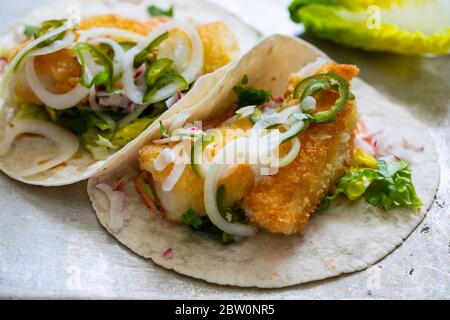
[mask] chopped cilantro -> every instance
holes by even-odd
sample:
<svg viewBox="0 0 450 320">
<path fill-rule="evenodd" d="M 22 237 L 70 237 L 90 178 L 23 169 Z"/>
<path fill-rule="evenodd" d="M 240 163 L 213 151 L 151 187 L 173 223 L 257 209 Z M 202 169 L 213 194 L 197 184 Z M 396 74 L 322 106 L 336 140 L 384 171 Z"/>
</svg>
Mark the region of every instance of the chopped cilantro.
<svg viewBox="0 0 450 320">
<path fill-rule="evenodd" d="M 26 25 L 23 32 L 27 37 L 32 37 L 36 35 L 40 32 L 41 28 L 39 26 L 27 25 Z"/>
<path fill-rule="evenodd" d="M 160 132 L 162 136 L 162 137 L 167 138 L 171 137 L 170 136 L 170 135 L 167 129 L 164 125 L 162 121 L 161 120 L 159 121 L 160 127 Z"/>
<path fill-rule="evenodd" d="M 150 5 L 147 9 L 150 16 L 164 16 L 173 17 L 174 11 L 174 7 L 172 6 L 168 9 L 166 10 L 158 7 L 154 5 Z"/>
<path fill-rule="evenodd" d="M 236 93 L 238 100 L 238 108 L 240 108 L 253 105 L 257 106 L 269 101 L 271 98 L 272 94 L 270 90 L 263 90 L 257 89 L 248 85 L 248 76 L 244 75 L 239 85 L 235 86 L 232 90 Z"/>
</svg>

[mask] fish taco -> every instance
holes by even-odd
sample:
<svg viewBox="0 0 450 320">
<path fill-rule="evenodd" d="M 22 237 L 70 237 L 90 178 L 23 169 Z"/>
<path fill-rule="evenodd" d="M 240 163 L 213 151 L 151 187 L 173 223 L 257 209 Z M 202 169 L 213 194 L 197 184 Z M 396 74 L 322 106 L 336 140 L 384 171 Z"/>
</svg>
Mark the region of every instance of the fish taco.
<svg viewBox="0 0 450 320">
<path fill-rule="evenodd" d="M 432 202 L 439 180 L 439 167 L 436 152 L 426 128 L 400 107 L 357 78 L 359 71 L 358 66 L 338 64 L 304 41 L 285 36 L 275 35 L 264 40 L 232 66 L 218 86 L 212 88 L 210 98 L 175 115 L 153 124 L 139 141 L 88 181 L 88 192 L 99 221 L 117 239 L 136 253 L 168 269 L 213 283 L 247 287 L 283 287 L 326 278 L 366 268 L 379 260 L 396 248 L 419 224 Z"/>
<path fill-rule="evenodd" d="M 70 184 L 87 178 L 122 151 L 155 121 L 187 106 L 191 107 L 203 99 L 223 76 L 226 68 L 243 52 L 260 39 L 258 33 L 221 8 L 203 1 L 154 1 L 150 4 L 143 1 L 125 1 L 115 0 L 92 2 L 82 1 L 51 5 L 33 12 L 24 22 L 3 34 L 0 46 L 1 111 L 0 140 L 0 169 L 9 176 L 27 183 L 48 186 Z"/>
</svg>

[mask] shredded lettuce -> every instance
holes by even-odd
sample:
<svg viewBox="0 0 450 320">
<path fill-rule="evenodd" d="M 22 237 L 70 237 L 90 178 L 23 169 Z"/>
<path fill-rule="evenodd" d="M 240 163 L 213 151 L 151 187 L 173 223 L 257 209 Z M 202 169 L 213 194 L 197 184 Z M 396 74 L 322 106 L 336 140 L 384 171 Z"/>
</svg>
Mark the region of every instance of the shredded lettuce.
<svg viewBox="0 0 450 320">
<path fill-rule="evenodd" d="M 183 221 L 193 229 L 204 233 L 224 245 L 229 244 L 236 241 L 230 234 L 224 232 L 215 226 L 210 220 L 207 216 L 202 216 L 193 209 L 188 209 L 181 217 Z"/>
<path fill-rule="evenodd" d="M 339 182 L 334 193 L 325 197 L 317 210 L 322 210 L 327 208 L 331 200 L 335 199 L 338 195 L 343 194 L 350 200 L 355 200 L 363 196 L 367 202 L 374 206 L 387 210 L 400 207 L 407 207 L 418 208 L 423 204 L 417 195 L 412 182 L 411 172 L 406 162 L 401 161 L 389 163 L 384 160 L 377 160 L 377 169 L 367 168 L 360 168 L 352 170 L 342 177 Z"/>
<path fill-rule="evenodd" d="M 446 54 L 450 52 L 450 2 L 443 0 L 420 1 L 414 0 L 293 0 L 289 7 L 290 14 L 293 21 L 304 24 L 306 29 L 323 38 L 347 45 L 362 48 L 367 50 L 386 51 L 408 54 Z"/>
<path fill-rule="evenodd" d="M 42 107 L 37 105 L 31 104 L 21 104 L 14 118 L 14 119 L 21 120 L 28 119 L 43 120 L 47 120 L 49 119 L 49 115 L 46 110 Z"/>
<path fill-rule="evenodd" d="M 96 160 L 103 160 L 107 158 L 112 150 L 116 150 L 118 148 L 110 142 L 111 141 L 101 134 L 100 134 L 98 128 L 92 127 L 86 132 L 81 136 L 82 142 L 83 141 L 85 146 L 91 153 Z"/>
<path fill-rule="evenodd" d="M 114 146 L 121 148 L 133 140 L 143 132 L 149 125 L 155 121 L 155 117 L 145 117 L 143 118 L 139 118 L 133 121 L 129 124 L 121 128 L 112 135 L 111 141 Z"/>
<path fill-rule="evenodd" d="M 58 114 L 58 118 L 57 123 L 66 128 L 70 130 L 79 136 L 84 134 L 90 129 L 96 127 L 101 130 L 104 131 L 109 129 L 109 125 L 105 123 L 105 121 L 99 117 L 93 112 L 76 108 L 72 108 L 63 111 Z"/>
<path fill-rule="evenodd" d="M 210 220 L 208 216 L 202 216 L 191 208 L 184 213 L 181 218 L 187 224 L 193 229 L 207 234 L 214 239 L 225 245 L 234 242 L 238 240 L 231 235 L 217 228 Z M 245 219 L 245 211 L 237 204 L 231 207 L 226 204 L 226 190 L 224 185 L 221 185 L 218 190 L 217 195 L 217 202 L 220 213 L 227 221 L 232 223 L 237 222 L 243 222 Z"/>
</svg>

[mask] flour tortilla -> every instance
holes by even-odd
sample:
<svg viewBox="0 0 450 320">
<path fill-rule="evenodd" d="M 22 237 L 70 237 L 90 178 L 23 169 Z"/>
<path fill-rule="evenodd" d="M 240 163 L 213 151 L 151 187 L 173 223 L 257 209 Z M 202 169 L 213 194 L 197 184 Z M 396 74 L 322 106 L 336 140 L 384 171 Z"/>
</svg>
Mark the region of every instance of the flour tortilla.
<svg viewBox="0 0 450 320">
<path fill-rule="evenodd" d="M 55 186 L 71 184 L 88 178 L 106 164 L 124 152 L 131 143 L 104 161 L 96 161 L 87 150 L 81 149 L 69 160 L 62 164 L 44 172 L 26 177 L 19 177 L 15 172 L 29 166 L 30 161 L 37 162 L 48 159 L 57 151 L 54 143 L 43 137 L 25 135 L 16 139 L 9 153 L 5 156 L 0 157 L 0 170 L 14 179 L 30 184 L 46 186 Z M 82 18 L 97 15 L 113 13 L 128 17 L 139 19 L 148 19 L 147 6 L 151 4 L 147 1 L 105 0 L 100 1 L 78 0 L 76 1 L 60 2 L 45 6 L 33 12 L 16 26 L 3 34 L 0 40 L 0 50 L 15 48 L 24 38 L 22 31 L 24 25 L 33 25 L 49 19 L 62 18 L 67 17 L 69 13 L 80 8 Z M 238 39 L 241 52 L 245 52 L 261 38 L 261 34 L 224 9 L 209 2 L 198 0 L 155 0 L 150 3 L 164 8 L 174 5 L 174 18 L 184 20 L 189 19 L 199 23 L 215 21 L 221 21 L 228 25 Z M 171 107 L 161 118 L 165 118 L 178 111 L 192 106 L 206 97 L 207 93 L 217 84 L 224 75 L 226 70 L 231 64 L 212 73 L 203 76 L 180 102 Z M 0 140 L 6 123 L 7 114 L 11 111 L 11 106 L 6 105 L 0 97 Z"/>
<path fill-rule="evenodd" d="M 259 232 L 255 237 L 247 238 L 238 243 L 224 246 L 192 230 L 185 225 L 170 223 L 150 212 L 133 186 L 132 181 L 139 173 L 137 158 L 137 150 L 158 135 L 157 127 L 153 126 L 135 145 L 109 164 L 103 173 L 92 177 L 88 184 L 88 193 L 101 224 L 118 240 L 140 256 L 151 259 L 158 265 L 192 277 L 219 284 L 246 287 L 277 288 L 323 279 L 367 268 L 394 250 L 418 225 L 431 205 L 439 182 L 439 167 L 437 155 L 427 128 L 412 117 L 399 106 L 389 101 L 380 93 L 359 79 L 352 81 L 352 91 L 356 96 L 359 111 L 370 132 L 381 130 L 394 137 L 402 136 L 416 145 L 425 146 L 423 152 L 415 153 L 410 165 L 416 190 L 424 205 L 420 210 L 398 209 L 385 212 L 362 201 L 352 202 L 337 198 L 325 212 L 313 215 L 307 226 L 298 236 L 283 236 Z M 198 105 L 188 111 L 192 114 L 191 120 L 204 119 L 219 114 L 229 107 L 229 103 L 233 98 L 232 87 L 247 73 L 252 85 L 273 90 L 276 95 L 284 92 L 289 73 L 295 72 L 324 54 L 303 41 L 289 37 L 276 35 L 262 42 L 234 66 L 220 85 L 214 88 L 214 98 Z M 109 204 L 105 194 L 95 186 L 101 182 L 112 184 L 122 178 L 128 181 L 125 191 L 124 213 L 125 221 L 123 226 L 117 233 L 109 228 Z M 163 254 L 170 247 L 173 256 L 164 258 Z"/>
</svg>

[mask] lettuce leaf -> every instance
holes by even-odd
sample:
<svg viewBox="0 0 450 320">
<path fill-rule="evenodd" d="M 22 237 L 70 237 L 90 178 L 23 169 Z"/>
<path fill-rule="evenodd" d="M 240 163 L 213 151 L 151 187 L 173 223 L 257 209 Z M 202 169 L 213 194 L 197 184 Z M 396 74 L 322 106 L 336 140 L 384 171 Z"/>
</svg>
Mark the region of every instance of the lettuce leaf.
<svg viewBox="0 0 450 320">
<path fill-rule="evenodd" d="M 350 200 L 355 200 L 363 196 L 367 202 L 374 206 L 387 210 L 400 207 L 410 207 L 415 208 L 419 207 L 423 204 L 417 195 L 412 182 L 411 172 L 407 163 L 402 161 L 390 163 L 383 160 L 377 160 L 378 169 L 366 168 L 362 168 L 349 172 L 341 178 L 334 193 L 325 197 L 318 208 L 319 211 L 327 208 L 331 200 L 335 199 L 338 195 L 343 194 Z"/>
<path fill-rule="evenodd" d="M 406 163 L 400 162 L 390 164 L 380 160 L 379 163 L 379 167 L 378 171 L 383 175 L 383 179 L 376 179 L 373 184 L 371 184 L 364 195 L 367 202 L 374 206 L 382 208 L 385 210 L 398 207 L 410 207 L 415 208 L 419 207 L 423 204 L 417 195 L 411 180 L 411 172 Z"/>
<path fill-rule="evenodd" d="M 304 24 L 306 29 L 316 34 L 317 36 L 343 44 L 368 50 L 383 51 L 420 55 L 427 54 L 447 54 L 450 50 L 450 3 L 444 0 L 419 1 L 415 0 L 293 0 L 289 7 L 290 14 L 293 21 Z"/>
<path fill-rule="evenodd" d="M 37 105 L 31 104 L 21 104 L 18 111 L 15 116 L 14 119 L 21 120 L 27 119 L 44 120 L 48 120 L 50 117 L 46 110 L 42 107 Z"/>
<path fill-rule="evenodd" d="M 107 158 L 112 150 L 116 150 L 118 148 L 112 144 L 110 140 L 109 140 L 99 132 L 99 128 L 93 127 L 86 132 L 81 136 L 81 138 L 85 146 L 96 160 L 103 160 Z"/>
<path fill-rule="evenodd" d="M 121 128 L 113 134 L 111 140 L 112 144 L 117 147 L 121 148 L 133 140 L 143 132 L 149 125 L 155 121 L 155 117 L 145 117 L 143 118 L 139 118 L 133 121 L 129 124 Z"/>
<path fill-rule="evenodd" d="M 181 217 L 183 221 L 193 229 L 204 233 L 224 245 L 229 244 L 236 241 L 230 234 L 224 232 L 215 226 L 210 220 L 207 216 L 202 216 L 192 209 L 188 209 Z"/>
<path fill-rule="evenodd" d="M 110 128 L 109 127 L 104 120 L 99 117 L 93 112 L 76 108 L 72 108 L 63 111 L 58 114 L 58 118 L 57 122 L 62 126 L 70 130 L 79 136 L 84 134 L 90 129 L 96 127 L 104 131 Z"/>
</svg>

